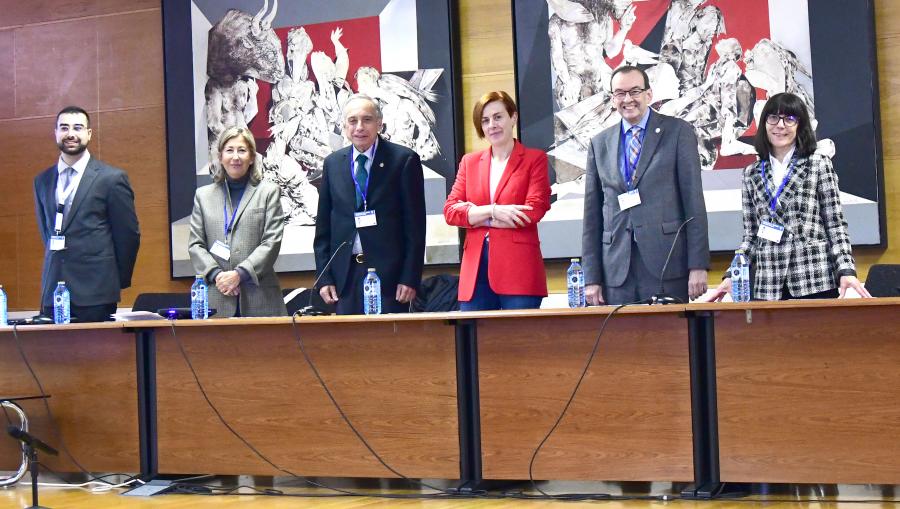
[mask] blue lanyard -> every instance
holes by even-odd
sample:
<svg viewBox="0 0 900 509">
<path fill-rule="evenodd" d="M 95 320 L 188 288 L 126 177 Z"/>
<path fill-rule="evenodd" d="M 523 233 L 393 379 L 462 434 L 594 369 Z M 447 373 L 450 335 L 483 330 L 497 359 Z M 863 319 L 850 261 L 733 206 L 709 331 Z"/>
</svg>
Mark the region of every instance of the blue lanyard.
<svg viewBox="0 0 900 509">
<path fill-rule="evenodd" d="M 226 182 L 224 188 L 226 199 L 223 205 L 224 227 L 224 234 L 226 243 L 227 245 L 228 236 L 234 224 L 236 213 L 239 207 L 239 204 L 242 198 L 243 193 L 236 204 L 234 204 L 232 214 L 229 221 L 227 210 L 228 204 L 230 200 L 230 193 Z"/>
<path fill-rule="evenodd" d="M 763 186 L 769 199 L 769 206 L 772 213 L 774 214 L 777 206 L 778 200 L 790 178 L 794 169 L 795 162 L 795 158 L 792 157 L 788 170 L 774 195 L 771 192 L 767 184 L 765 170 L 766 162 L 762 160 L 760 162 L 760 170 L 763 181 Z"/>
<path fill-rule="evenodd" d="M 356 191 L 362 196 L 364 210 L 367 210 L 367 194 L 369 183 L 371 179 L 371 170 L 369 176 L 366 180 L 365 187 L 364 189 L 361 188 L 356 178 L 354 168 L 355 164 L 355 160 L 352 156 L 354 152 L 354 148 L 351 148 L 350 155 L 350 175 L 352 180 L 353 180 Z M 371 148 L 364 153 L 368 156 L 368 161 L 373 161 L 374 155 L 378 142 L 377 137 Z"/>
<path fill-rule="evenodd" d="M 637 157 L 633 166 L 629 163 L 628 145 L 626 142 L 628 130 L 626 132 L 624 125 L 620 122 L 621 130 L 620 140 L 621 148 L 621 152 L 623 157 L 624 177 L 626 186 L 629 191 L 633 189 L 633 183 L 637 168 L 643 148 L 643 142 L 646 135 L 646 128 L 642 128 L 640 136 L 641 146 Z"/>
</svg>

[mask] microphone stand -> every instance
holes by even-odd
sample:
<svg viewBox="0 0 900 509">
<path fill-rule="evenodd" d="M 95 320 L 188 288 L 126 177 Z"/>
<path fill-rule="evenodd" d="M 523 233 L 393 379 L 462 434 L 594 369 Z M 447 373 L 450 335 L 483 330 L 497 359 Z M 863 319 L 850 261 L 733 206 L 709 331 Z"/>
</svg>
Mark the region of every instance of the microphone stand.
<svg viewBox="0 0 900 509">
<path fill-rule="evenodd" d="M 299 309 L 294 313 L 303 316 L 320 316 L 325 314 L 323 311 L 312 305 L 313 293 L 315 291 L 318 284 L 330 266 L 335 257 L 340 251 L 344 247 L 349 243 L 347 241 L 343 241 L 334 251 L 310 289 L 308 305 Z"/>
<path fill-rule="evenodd" d="M 39 448 L 50 455 L 57 456 L 58 451 L 27 433 L 13 426 L 9 426 L 7 431 L 10 436 L 22 442 L 29 465 L 29 470 L 31 477 L 32 505 L 25 509 L 50 509 L 46 507 L 39 505 L 38 480 L 39 472 L 39 465 L 37 451 Z"/>
<path fill-rule="evenodd" d="M 680 299 L 664 292 L 664 276 L 670 261 L 679 237 L 683 229 L 695 217 L 690 217 L 681 223 L 676 233 L 660 274 L 658 292 L 649 298 L 646 302 L 651 305 L 663 305 L 683 303 Z"/>
</svg>

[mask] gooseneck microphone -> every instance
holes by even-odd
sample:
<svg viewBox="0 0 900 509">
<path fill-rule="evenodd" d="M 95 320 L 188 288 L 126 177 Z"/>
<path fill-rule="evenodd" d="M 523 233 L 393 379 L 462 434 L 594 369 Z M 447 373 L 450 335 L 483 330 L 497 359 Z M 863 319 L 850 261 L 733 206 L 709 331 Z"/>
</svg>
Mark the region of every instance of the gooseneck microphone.
<svg viewBox="0 0 900 509">
<path fill-rule="evenodd" d="M 679 298 L 665 293 L 664 288 L 664 275 L 670 262 L 677 241 L 683 229 L 690 221 L 694 220 L 694 217 L 690 217 L 683 221 L 677 230 L 659 277 L 659 281 L 658 292 L 649 298 L 647 303 L 653 305 L 659 304 L 664 305 L 668 304 L 683 303 Z"/>
<path fill-rule="evenodd" d="M 339 253 L 341 249 L 348 245 L 348 241 L 342 241 L 334 251 L 333 253 L 314 282 L 310 289 L 308 305 L 298 310 L 295 314 L 298 314 L 302 316 L 314 316 L 321 315 L 324 313 L 312 305 L 313 296 L 313 292 L 317 290 L 317 286 L 320 281 L 329 268 L 335 257 Z"/>
<path fill-rule="evenodd" d="M 7 428 L 7 433 L 12 437 L 20 441 L 28 446 L 54 456 L 58 456 L 58 451 L 32 435 L 13 425 L 9 425 Z"/>
</svg>

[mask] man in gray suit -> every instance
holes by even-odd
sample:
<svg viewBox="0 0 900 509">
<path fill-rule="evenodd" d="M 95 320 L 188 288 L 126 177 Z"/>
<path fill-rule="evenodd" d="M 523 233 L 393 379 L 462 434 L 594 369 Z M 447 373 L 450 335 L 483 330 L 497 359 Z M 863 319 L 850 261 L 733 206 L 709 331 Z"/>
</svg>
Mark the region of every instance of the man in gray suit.
<svg viewBox="0 0 900 509">
<path fill-rule="evenodd" d="M 686 301 L 706 292 L 709 263 L 708 232 L 696 136 L 688 122 L 651 111 L 652 93 L 646 73 L 637 67 L 623 66 L 614 71 L 611 80 L 612 98 L 623 120 L 591 139 L 587 160 L 583 239 L 583 267 L 585 272 L 586 296 L 588 305 L 617 304 L 646 300 L 661 292 Z M 664 264 L 671 248 L 671 260 L 663 275 Z"/>
<path fill-rule="evenodd" d="M 110 166 L 92 157 L 87 149 L 92 133 L 89 116 L 83 108 L 71 106 L 59 111 L 56 121 L 55 138 L 61 153 L 57 163 L 41 173 L 34 180 L 35 207 L 38 227 L 45 247 L 41 305 L 43 314 L 52 315 L 52 295 L 58 281 L 65 281 L 71 293 L 71 314 L 80 321 L 88 322 L 109 320 L 110 314 L 115 312 L 121 289 L 129 288 L 140 241 L 139 227 L 134 205 L 134 195 L 124 171 Z"/>
</svg>

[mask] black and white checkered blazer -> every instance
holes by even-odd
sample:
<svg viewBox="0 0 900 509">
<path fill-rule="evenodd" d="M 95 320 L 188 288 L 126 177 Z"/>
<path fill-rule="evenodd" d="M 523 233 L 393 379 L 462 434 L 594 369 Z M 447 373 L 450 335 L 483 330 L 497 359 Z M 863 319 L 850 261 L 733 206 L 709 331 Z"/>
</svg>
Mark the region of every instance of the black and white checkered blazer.
<svg viewBox="0 0 900 509">
<path fill-rule="evenodd" d="M 780 300 L 785 284 L 793 297 L 798 297 L 837 288 L 839 276 L 856 274 L 846 222 L 841 207 L 838 180 L 830 159 L 822 155 L 814 154 L 808 157 L 795 157 L 792 175 L 779 199 L 774 214 L 769 207 L 769 196 L 765 185 L 773 194 L 780 184 L 774 182 L 770 164 L 766 164 L 765 183 L 761 172 L 759 161 L 745 168 L 743 175 L 743 236 L 741 247 L 748 254 L 754 273 L 752 298 L 763 300 Z M 780 244 L 757 236 L 761 220 L 785 226 Z"/>
</svg>

